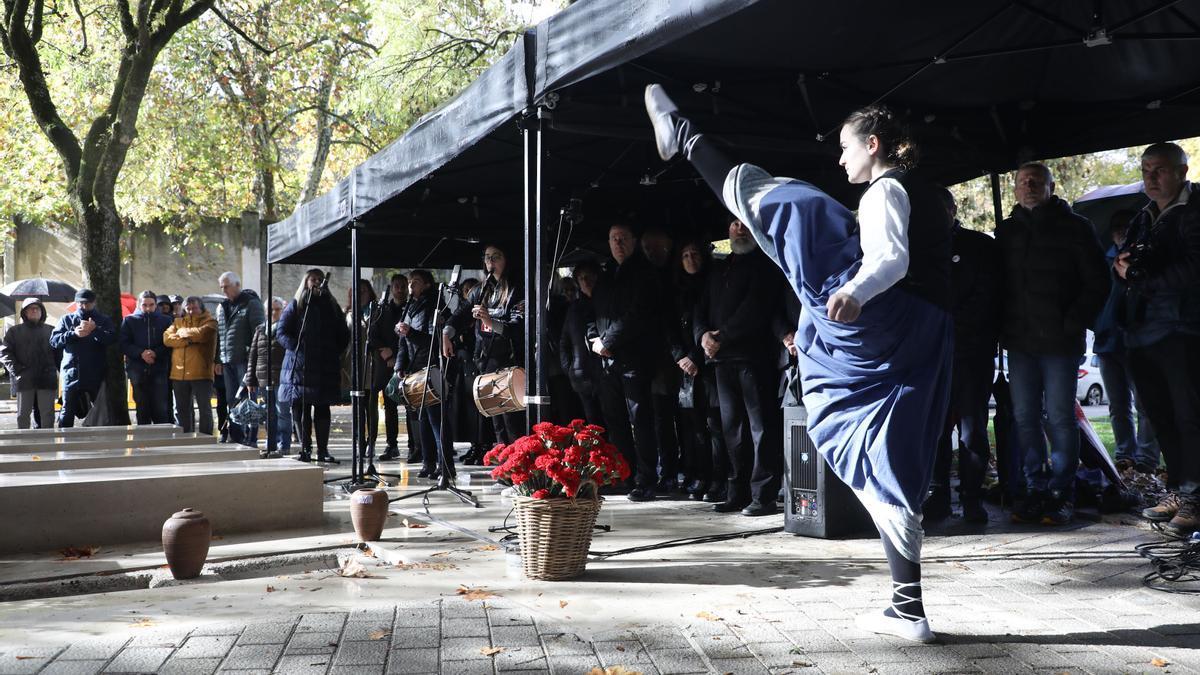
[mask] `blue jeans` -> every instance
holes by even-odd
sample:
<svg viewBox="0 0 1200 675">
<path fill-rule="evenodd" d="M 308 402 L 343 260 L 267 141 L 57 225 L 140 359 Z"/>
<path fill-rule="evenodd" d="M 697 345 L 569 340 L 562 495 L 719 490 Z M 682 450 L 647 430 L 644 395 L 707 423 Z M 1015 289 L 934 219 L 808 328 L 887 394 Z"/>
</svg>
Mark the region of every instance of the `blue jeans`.
<svg viewBox="0 0 1200 675">
<path fill-rule="evenodd" d="M 1019 441 L 1024 452 L 1024 470 L 1027 489 L 1031 492 L 1049 492 L 1066 500 L 1073 500 L 1073 489 L 1080 451 L 1080 434 L 1074 412 L 1080 356 L 1040 355 L 1008 350 L 1009 376 L 1015 422 Z M 1050 451 L 1047 459 L 1047 434 L 1050 441 Z"/>
<path fill-rule="evenodd" d="M 1116 459 L 1123 459 L 1157 468 L 1160 462 L 1160 449 L 1151 424 L 1144 411 L 1142 403 L 1135 390 L 1128 359 L 1124 353 L 1099 354 L 1100 371 L 1108 401 L 1109 414 L 1116 446 Z M 1134 429 L 1134 409 L 1137 413 L 1136 435 Z"/>
<path fill-rule="evenodd" d="M 417 413 L 420 417 L 420 440 L 423 464 L 423 470 L 432 471 L 439 469 L 437 452 L 442 452 L 446 462 L 447 469 L 451 475 L 455 474 L 453 461 L 452 446 L 444 451 L 440 434 L 442 421 L 442 413 L 440 404 L 426 407 Z"/>
<path fill-rule="evenodd" d="M 290 451 L 292 436 L 292 422 L 291 403 L 279 400 L 276 392 L 272 390 L 268 394 L 266 403 L 268 407 L 274 414 L 267 416 L 267 452 L 279 451 L 285 453 Z"/>
<path fill-rule="evenodd" d="M 231 411 L 238 403 L 237 392 L 242 386 L 247 367 L 247 362 L 230 364 L 223 364 L 222 368 L 228 407 Z M 251 426 L 235 424 L 231 418 L 228 424 L 230 441 L 256 447 L 258 430 L 256 426 Z"/>
</svg>

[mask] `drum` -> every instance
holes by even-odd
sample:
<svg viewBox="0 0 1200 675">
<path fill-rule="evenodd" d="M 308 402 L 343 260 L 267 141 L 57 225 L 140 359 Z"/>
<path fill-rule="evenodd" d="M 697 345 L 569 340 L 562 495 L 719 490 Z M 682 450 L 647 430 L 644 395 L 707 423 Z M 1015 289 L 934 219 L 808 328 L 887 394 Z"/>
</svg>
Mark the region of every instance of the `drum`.
<svg viewBox="0 0 1200 675">
<path fill-rule="evenodd" d="M 441 378 L 440 369 L 436 366 L 432 366 L 407 376 L 403 379 L 402 393 L 404 401 L 409 407 L 416 409 L 440 404 Z"/>
<path fill-rule="evenodd" d="M 510 367 L 491 373 L 481 374 L 475 378 L 473 386 L 473 398 L 481 414 L 486 417 L 492 417 L 503 414 L 525 410 L 524 397 L 526 382 L 526 374 L 522 367 Z"/>
</svg>

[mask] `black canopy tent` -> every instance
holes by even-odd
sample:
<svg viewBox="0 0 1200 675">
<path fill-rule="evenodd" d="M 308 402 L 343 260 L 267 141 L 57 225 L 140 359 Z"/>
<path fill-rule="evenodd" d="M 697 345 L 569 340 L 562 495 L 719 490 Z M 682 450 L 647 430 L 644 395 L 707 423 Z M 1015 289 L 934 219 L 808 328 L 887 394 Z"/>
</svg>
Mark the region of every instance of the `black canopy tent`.
<svg viewBox="0 0 1200 675">
<path fill-rule="evenodd" d="M 687 166 L 663 165 L 656 156 L 640 98 L 644 84 L 661 81 L 703 128 L 737 146 L 739 158 L 812 182 L 852 204 L 857 194 L 836 164 L 838 126 L 849 110 L 878 100 L 908 114 L 923 148 L 922 171 L 948 184 L 990 173 L 1013 169 L 1022 160 L 1070 155 L 1200 134 L 1200 78 L 1189 64 L 1200 63 L 1200 0 L 988 1 L 965 3 L 938 0 L 919 4 L 880 2 L 817 3 L 794 0 L 583 0 L 538 25 L 459 97 L 420 122 L 404 137 L 356 169 L 336 189 L 271 228 L 268 261 L 346 264 L 356 250 L 363 264 L 447 266 L 477 259 L 480 240 L 512 245 L 521 236 L 513 222 L 525 216 L 527 322 L 541 330 L 547 272 L 544 213 L 555 212 L 571 198 L 581 198 L 586 218 L 575 234 L 581 240 L 599 241 L 611 214 L 714 234 L 723 226 L 720 207 Z M 525 344 L 534 420 L 544 398 L 532 329 Z"/>
</svg>

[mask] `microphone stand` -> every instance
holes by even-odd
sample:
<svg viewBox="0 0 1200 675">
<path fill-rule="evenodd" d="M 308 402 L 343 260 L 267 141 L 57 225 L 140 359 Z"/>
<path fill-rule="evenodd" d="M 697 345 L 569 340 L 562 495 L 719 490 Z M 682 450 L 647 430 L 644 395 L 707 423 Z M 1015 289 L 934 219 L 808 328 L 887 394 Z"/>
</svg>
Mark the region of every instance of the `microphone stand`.
<svg viewBox="0 0 1200 675">
<path fill-rule="evenodd" d="M 448 445 L 452 443 L 448 432 L 447 419 L 452 400 L 447 374 L 449 363 L 442 350 L 438 348 L 439 377 L 441 385 L 441 403 L 442 408 L 438 428 L 438 436 L 441 447 L 425 448 L 425 452 L 434 451 L 437 456 L 439 475 L 437 483 L 428 489 L 414 492 L 390 499 L 389 503 L 421 496 L 423 506 L 428 513 L 429 507 L 429 495 L 434 492 L 443 491 L 453 494 L 463 503 L 482 508 L 477 498 L 469 491 L 460 489 L 451 482 L 451 467 L 447 465 L 446 457 Z M 432 365 L 434 349 L 440 345 L 441 332 L 438 328 L 438 319 L 445 308 L 444 300 L 445 294 L 450 287 L 439 283 L 432 324 L 430 328 L 430 343 L 426 369 Z M 426 391 L 421 398 L 424 404 L 430 385 L 427 378 Z"/>
<path fill-rule="evenodd" d="M 387 477 L 401 480 L 403 475 L 391 473 L 380 473 L 375 466 L 375 458 L 374 443 L 367 444 L 364 438 L 364 456 L 361 461 L 366 464 L 362 468 L 362 480 L 360 484 L 370 486 L 372 478 L 376 485 Z M 366 364 L 371 358 L 370 342 L 372 335 L 383 312 L 382 305 L 376 301 L 372 301 L 372 306 L 367 318 L 366 333 L 364 340 L 362 360 L 365 369 Z M 366 404 L 378 407 L 378 400 L 370 399 Z M 370 415 L 368 410 L 364 407 L 363 414 L 369 424 Z M 378 434 L 378 419 L 373 431 Z M 367 391 L 374 391 L 374 387 L 366 386 Z M 370 438 L 370 430 L 366 436 Z"/>
</svg>

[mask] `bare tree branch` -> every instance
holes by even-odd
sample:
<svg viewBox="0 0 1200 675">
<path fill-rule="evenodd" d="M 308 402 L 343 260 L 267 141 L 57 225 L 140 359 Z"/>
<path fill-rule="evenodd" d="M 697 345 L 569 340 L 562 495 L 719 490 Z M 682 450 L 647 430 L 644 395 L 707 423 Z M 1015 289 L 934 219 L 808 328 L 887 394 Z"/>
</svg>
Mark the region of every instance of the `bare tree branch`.
<svg viewBox="0 0 1200 675">
<path fill-rule="evenodd" d="M 44 5 L 44 0 L 34 0 L 34 11 L 30 39 L 32 43 L 36 45 L 41 40 L 43 33 Z"/>
<path fill-rule="evenodd" d="M 80 23 L 82 38 L 82 42 L 79 54 L 81 56 L 87 53 L 88 47 L 88 37 L 86 25 L 86 19 L 82 11 L 79 0 L 72 0 L 72 4 Z"/>
<path fill-rule="evenodd" d="M 269 49 L 256 41 L 243 31 L 228 18 L 227 18 L 223 12 L 214 5 L 212 8 L 213 13 L 228 27 L 235 33 L 260 52 L 266 55 L 270 55 L 276 52 L 279 48 Z"/>
</svg>

